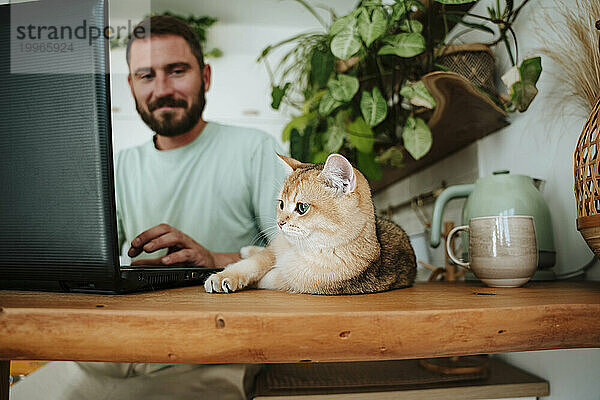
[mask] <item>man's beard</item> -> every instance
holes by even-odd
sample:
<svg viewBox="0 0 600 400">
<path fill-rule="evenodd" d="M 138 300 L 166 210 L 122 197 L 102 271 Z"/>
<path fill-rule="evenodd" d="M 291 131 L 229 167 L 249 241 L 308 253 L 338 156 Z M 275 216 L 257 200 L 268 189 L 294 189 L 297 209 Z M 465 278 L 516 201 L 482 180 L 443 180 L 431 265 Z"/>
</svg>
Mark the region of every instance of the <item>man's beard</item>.
<svg viewBox="0 0 600 400">
<path fill-rule="evenodd" d="M 205 98 L 204 83 L 203 81 L 201 87 L 196 99 L 188 110 L 188 102 L 182 99 L 177 100 L 170 96 L 160 98 L 148 104 L 148 111 L 142 109 L 139 104 L 137 98 L 135 99 L 136 109 L 142 119 L 152 131 L 162 136 L 173 137 L 189 132 L 199 121 L 205 106 Z M 161 119 L 157 119 L 152 112 L 161 107 L 181 107 L 186 110 L 184 116 L 179 120 L 174 120 L 175 116 L 175 112 L 162 112 Z"/>
</svg>

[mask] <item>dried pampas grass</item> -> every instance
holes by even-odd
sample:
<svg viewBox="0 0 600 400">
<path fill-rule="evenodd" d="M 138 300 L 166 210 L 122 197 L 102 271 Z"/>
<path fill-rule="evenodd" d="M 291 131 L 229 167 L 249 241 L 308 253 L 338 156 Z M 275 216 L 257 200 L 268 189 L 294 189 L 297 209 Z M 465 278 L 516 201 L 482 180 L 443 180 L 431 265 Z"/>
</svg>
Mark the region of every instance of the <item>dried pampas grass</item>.
<svg viewBox="0 0 600 400">
<path fill-rule="evenodd" d="M 589 113 L 600 96 L 600 54 L 599 43 L 600 35 L 595 27 L 596 21 L 600 19 L 600 0 L 576 0 L 566 2 L 562 1 L 556 12 L 559 18 L 551 17 L 547 10 L 537 23 L 538 39 L 543 47 L 536 50 L 550 58 L 558 65 L 560 72 L 554 76 L 558 84 L 560 98 L 554 100 L 571 102 L 573 99 Z"/>
</svg>

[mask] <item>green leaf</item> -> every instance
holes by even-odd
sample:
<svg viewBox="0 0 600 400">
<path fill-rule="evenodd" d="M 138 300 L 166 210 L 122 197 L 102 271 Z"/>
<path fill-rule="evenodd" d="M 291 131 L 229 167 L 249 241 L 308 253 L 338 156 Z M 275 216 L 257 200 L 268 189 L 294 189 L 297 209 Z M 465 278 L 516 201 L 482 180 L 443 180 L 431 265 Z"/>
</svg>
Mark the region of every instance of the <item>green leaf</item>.
<svg viewBox="0 0 600 400">
<path fill-rule="evenodd" d="M 392 146 L 384 151 L 382 154 L 376 157 L 376 161 L 381 164 L 388 164 L 392 166 L 398 167 L 402 167 L 403 165 L 404 154 L 402 150 L 396 146 Z"/>
<path fill-rule="evenodd" d="M 373 151 L 374 139 L 374 134 L 369 126 L 362 117 L 358 117 L 352 122 L 347 125 L 348 137 L 351 144 L 359 151 L 365 153 L 370 153 Z"/>
<path fill-rule="evenodd" d="M 295 129 L 301 132 L 304 131 L 309 122 L 311 122 L 315 117 L 315 112 L 310 113 L 301 115 L 294 118 L 285 126 L 282 135 L 282 141 L 286 141 L 290 140 L 290 136 L 293 129 Z"/>
<path fill-rule="evenodd" d="M 312 155 L 312 158 L 311 162 L 317 164 L 325 163 L 330 153 L 329 153 L 325 151 L 320 151 Z"/>
<path fill-rule="evenodd" d="M 391 54 L 406 58 L 412 57 L 422 53 L 425 49 L 425 38 L 419 33 L 399 33 L 401 34 L 394 35 L 384 40 L 387 44 L 381 47 L 377 55 L 384 55 Z"/>
<path fill-rule="evenodd" d="M 327 89 L 322 89 L 317 92 L 311 97 L 305 101 L 302 107 L 302 112 L 303 114 L 307 114 L 314 108 L 312 104 L 319 104 L 319 103 L 321 99 L 328 91 Z"/>
<path fill-rule="evenodd" d="M 310 71 L 311 82 L 320 87 L 324 87 L 329 79 L 334 69 L 334 63 L 335 61 L 332 55 L 327 51 L 322 51 L 316 50 L 312 53 L 311 60 L 311 73 Z"/>
<path fill-rule="evenodd" d="M 408 117 L 402 132 L 402 137 L 404 146 L 411 156 L 416 160 L 421 158 L 428 153 L 432 145 L 432 137 L 431 132 L 425 121 L 420 118 Z"/>
<path fill-rule="evenodd" d="M 357 20 L 353 14 L 349 14 L 345 16 L 337 19 L 333 23 L 330 28 L 329 34 L 333 37 L 342 31 L 347 30 L 352 30 L 356 25 Z"/>
<path fill-rule="evenodd" d="M 419 21 L 406 19 L 403 22 L 400 26 L 400 29 L 407 32 L 414 32 L 421 33 L 423 29 L 423 25 Z"/>
<path fill-rule="evenodd" d="M 383 9 L 378 7 L 373 9 L 371 13 L 364 7 L 358 17 L 358 31 L 366 45 L 368 47 L 377 39 L 386 32 L 387 26 L 387 15 Z"/>
<path fill-rule="evenodd" d="M 371 95 L 368 91 L 363 91 L 361 96 L 360 107 L 362 115 L 370 127 L 373 127 L 384 121 L 387 115 L 387 104 L 378 87 L 374 87 Z"/>
<path fill-rule="evenodd" d="M 332 96 L 330 91 L 327 91 L 323 96 L 320 101 L 319 106 L 319 112 L 322 116 L 326 116 L 330 114 L 333 110 L 345 103 L 336 100 Z"/>
<path fill-rule="evenodd" d="M 204 57 L 207 58 L 219 58 L 223 56 L 223 51 L 218 48 L 214 48 L 204 53 Z"/>
<path fill-rule="evenodd" d="M 382 0 L 362 0 L 361 5 L 364 7 L 368 7 L 368 8 L 380 6 L 382 5 Z"/>
<path fill-rule="evenodd" d="M 376 156 L 374 152 L 365 153 L 358 150 L 357 155 L 357 159 L 358 169 L 368 178 L 372 180 L 380 180 L 382 177 L 382 172 L 381 167 L 376 160 Z"/>
<path fill-rule="evenodd" d="M 475 0 L 434 0 L 439 3 L 452 5 L 465 4 L 471 3 L 477 1 Z"/>
<path fill-rule="evenodd" d="M 358 91 L 359 87 L 359 82 L 357 78 L 352 76 L 343 74 L 339 74 L 335 79 L 331 79 L 327 84 L 332 96 L 335 100 L 343 102 L 347 102 L 351 101 L 354 96 Z"/>
<path fill-rule="evenodd" d="M 519 68 L 519 72 L 522 82 L 528 82 L 533 84 L 537 83 L 542 70 L 541 57 L 532 57 L 534 58 L 525 59 L 521 64 Z"/>
<path fill-rule="evenodd" d="M 513 84 L 511 88 L 511 95 L 510 93 L 511 100 L 516 109 L 522 112 L 526 111 L 533 100 L 537 96 L 538 91 L 535 85 L 529 82 L 522 82 L 520 81 Z"/>
<path fill-rule="evenodd" d="M 304 162 L 310 162 L 312 158 L 311 155 L 311 147 L 310 145 L 312 133 L 312 130 L 309 126 L 305 131 L 301 132 L 296 129 L 292 129 L 290 136 L 290 153 L 291 157 L 297 160 Z"/>
<path fill-rule="evenodd" d="M 407 14 L 407 6 L 403 3 L 405 2 L 398 2 L 392 5 L 392 7 L 391 21 L 390 21 L 392 24 L 401 19 Z"/>
<path fill-rule="evenodd" d="M 328 154 L 338 152 L 343 144 L 346 135 L 345 130 L 343 125 L 340 126 L 335 119 L 331 118 L 328 122 L 328 130 L 324 134 L 323 140 L 324 142 L 324 151 Z"/>
<path fill-rule="evenodd" d="M 525 59 L 519 67 L 519 75 L 521 80 L 513 84 L 510 89 L 510 95 L 512 103 L 516 109 L 522 112 L 526 111 L 538 92 L 536 85 L 542 70 L 541 61 L 540 57 Z"/>
<path fill-rule="evenodd" d="M 405 98 L 409 100 L 411 104 L 421 107 L 425 107 L 429 109 L 435 108 L 436 102 L 432 95 L 429 93 L 422 80 L 412 84 L 410 83 L 403 86 L 400 91 L 400 95 Z"/>
<path fill-rule="evenodd" d="M 276 110 L 280 108 L 279 107 L 283 98 L 284 97 L 286 92 L 290 86 L 290 82 L 287 82 L 283 87 L 275 86 L 272 89 L 272 94 L 271 92 L 272 100 L 271 107 Z"/>
<path fill-rule="evenodd" d="M 348 59 L 354 55 L 359 51 L 362 46 L 360 37 L 357 32 L 355 28 L 344 30 L 335 35 L 332 40 L 330 46 L 332 54 L 338 58 L 344 60 Z"/>
</svg>

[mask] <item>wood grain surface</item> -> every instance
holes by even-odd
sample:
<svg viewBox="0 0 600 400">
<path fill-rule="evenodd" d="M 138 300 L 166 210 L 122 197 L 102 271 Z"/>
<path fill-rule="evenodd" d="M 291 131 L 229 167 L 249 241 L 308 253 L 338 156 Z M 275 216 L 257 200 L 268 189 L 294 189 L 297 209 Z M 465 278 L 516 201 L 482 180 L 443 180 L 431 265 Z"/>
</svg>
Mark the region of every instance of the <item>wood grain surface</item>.
<svg viewBox="0 0 600 400">
<path fill-rule="evenodd" d="M 73 360 L 98 361 L 200 363 L 343 361 L 399 359 L 566 348 L 600 347 L 600 282 L 531 283 L 521 288 L 488 288 L 479 283 L 422 282 L 411 288 L 369 295 L 341 296 L 322 296 L 251 290 L 232 294 L 207 294 L 201 286 L 121 296 L 4 291 L 0 292 L 0 359 Z"/>
</svg>

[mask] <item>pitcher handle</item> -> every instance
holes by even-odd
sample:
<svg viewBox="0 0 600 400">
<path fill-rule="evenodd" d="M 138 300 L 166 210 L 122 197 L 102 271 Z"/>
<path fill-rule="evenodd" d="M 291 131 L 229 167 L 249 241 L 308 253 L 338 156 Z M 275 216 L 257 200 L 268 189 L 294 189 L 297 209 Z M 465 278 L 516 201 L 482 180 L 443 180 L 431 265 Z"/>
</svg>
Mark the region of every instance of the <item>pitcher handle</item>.
<svg viewBox="0 0 600 400">
<path fill-rule="evenodd" d="M 442 224 L 442 216 L 446 203 L 455 198 L 468 197 L 473 191 L 476 185 L 472 184 L 467 184 L 463 185 L 457 185 L 451 186 L 442 191 L 442 192 L 435 201 L 432 220 L 430 239 L 430 245 L 435 248 L 437 248 L 441 242 Z"/>
</svg>

